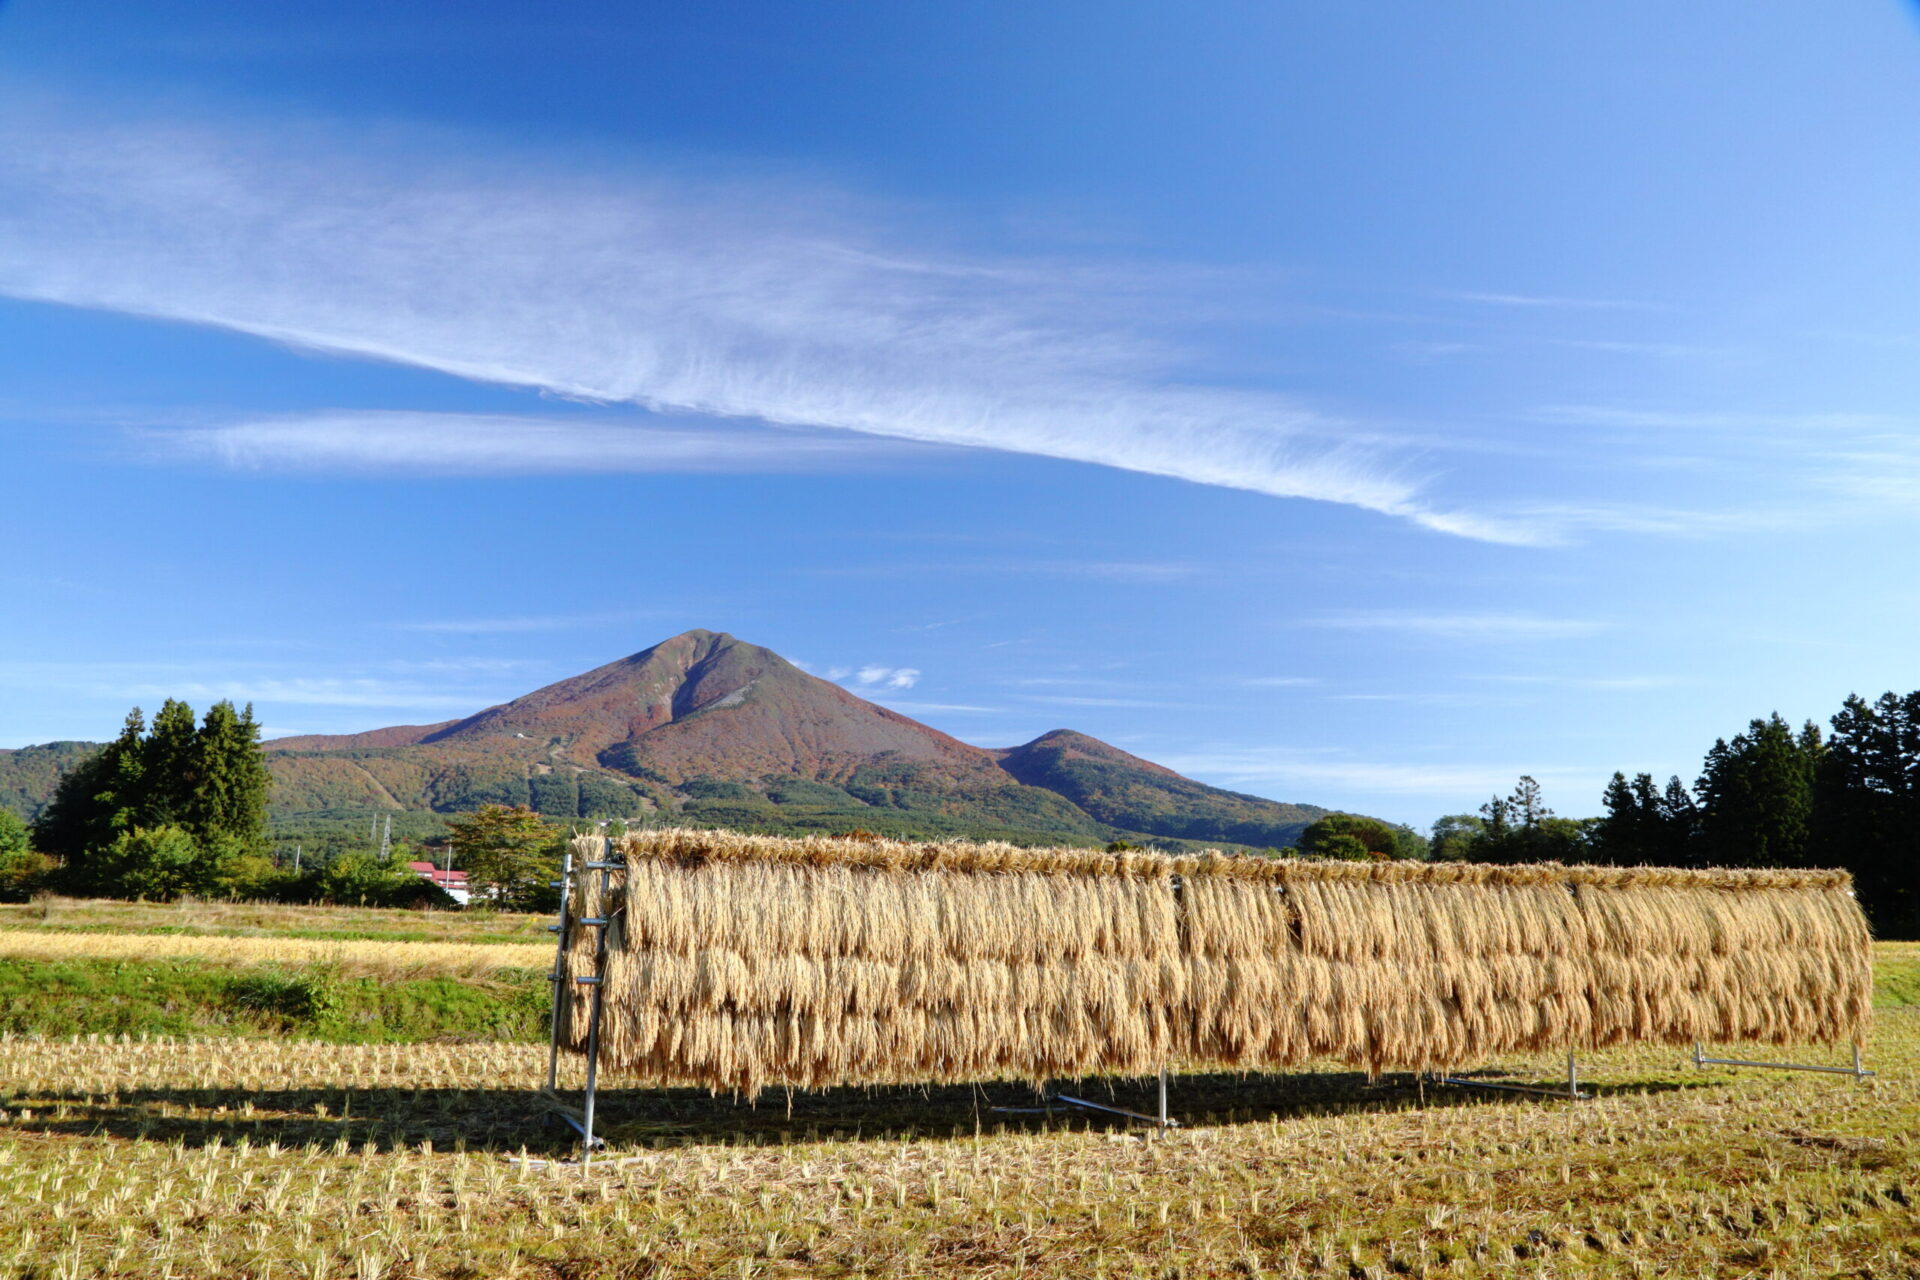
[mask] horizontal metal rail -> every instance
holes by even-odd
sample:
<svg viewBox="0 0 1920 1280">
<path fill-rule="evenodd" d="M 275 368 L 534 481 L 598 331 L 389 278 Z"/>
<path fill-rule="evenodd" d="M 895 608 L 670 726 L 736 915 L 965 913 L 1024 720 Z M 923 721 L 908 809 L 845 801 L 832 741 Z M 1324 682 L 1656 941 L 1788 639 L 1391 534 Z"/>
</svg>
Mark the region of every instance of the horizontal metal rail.
<svg viewBox="0 0 1920 1280">
<path fill-rule="evenodd" d="M 1592 1097 L 1591 1093 L 1561 1088 L 1547 1088 L 1488 1081 L 1481 1081 L 1443 1075 L 1433 1078 L 1436 1084 L 1497 1090 L 1560 1098 L 1572 1100 L 1586 1100 Z"/>
<path fill-rule="evenodd" d="M 1704 1056 L 1701 1044 L 1695 1043 L 1693 1061 L 1696 1066 L 1717 1065 L 1771 1069 L 1808 1071 L 1820 1073 L 1844 1075 L 1860 1079 L 1874 1077 L 1877 1073 L 1862 1066 L 1860 1051 L 1857 1045 L 1853 1047 L 1853 1064 L 1850 1068 L 1820 1065 L 1716 1058 Z"/>
<path fill-rule="evenodd" d="M 1168 1127 L 1180 1127 L 1180 1123 L 1177 1119 L 1156 1117 L 1063 1094 L 1055 1094 L 1054 1101 L 1074 1106 Z"/>
<path fill-rule="evenodd" d="M 1577 1057 L 1570 1050 L 1566 1056 L 1567 1082 L 1565 1088 L 1548 1088 L 1491 1081 L 1474 1080 L 1443 1073 L 1434 1077 L 1439 1084 L 1489 1089 L 1574 1100 L 1588 1100 L 1594 1095 L 1580 1090 Z"/>
</svg>

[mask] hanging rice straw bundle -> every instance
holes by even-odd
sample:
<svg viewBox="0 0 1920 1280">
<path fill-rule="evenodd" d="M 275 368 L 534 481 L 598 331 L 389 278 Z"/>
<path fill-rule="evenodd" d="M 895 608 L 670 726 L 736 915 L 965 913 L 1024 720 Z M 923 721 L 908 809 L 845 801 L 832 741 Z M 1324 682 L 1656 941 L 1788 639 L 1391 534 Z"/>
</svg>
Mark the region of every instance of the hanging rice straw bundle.
<svg viewBox="0 0 1920 1280">
<path fill-rule="evenodd" d="M 1282 861 L 1221 855 L 1169 856 L 953 842 L 936 844 L 668 830 L 629 834 L 611 845 L 626 869 L 579 876 L 571 906 L 578 918 L 607 919 L 605 960 L 596 961 L 597 928 L 575 928 L 565 959 L 564 1043 L 583 1050 L 593 988 L 570 980 L 603 971 L 602 1065 L 647 1080 L 753 1094 L 765 1087 L 1149 1074 L 1162 1066 L 1268 1070 L 1328 1059 L 1377 1072 L 1464 1066 L 1502 1054 L 1692 1040 L 1838 1043 L 1862 1038 L 1870 1016 L 1870 934 L 1843 872 Z M 582 836 L 575 860 L 601 860 L 607 842 Z"/>
</svg>

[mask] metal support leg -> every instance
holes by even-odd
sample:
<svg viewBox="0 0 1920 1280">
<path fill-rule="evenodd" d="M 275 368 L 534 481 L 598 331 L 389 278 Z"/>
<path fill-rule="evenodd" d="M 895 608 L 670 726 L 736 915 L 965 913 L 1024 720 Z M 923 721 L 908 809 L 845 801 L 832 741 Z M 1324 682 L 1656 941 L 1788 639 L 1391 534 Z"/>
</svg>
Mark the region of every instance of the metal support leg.
<svg viewBox="0 0 1920 1280">
<path fill-rule="evenodd" d="M 590 979 L 581 979 L 593 988 L 588 1030 L 587 1062 L 583 1110 L 583 1169 L 589 1165 L 595 1143 L 594 1128 L 600 1026 L 604 1003 L 605 960 L 612 914 L 609 898 L 612 865 L 609 851 L 597 862 L 588 866 L 599 871 L 598 916 L 589 922 L 599 929 L 594 952 L 594 972 Z"/>
<path fill-rule="evenodd" d="M 1168 1105 L 1168 1091 L 1167 1070 L 1163 1063 L 1158 1074 L 1158 1123 L 1163 1129 L 1169 1126 L 1170 1121 Z"/>
<path fill-rule="evenodd" d="M 561 878 L 555 885 L 561 893 L 558 923 L 549 927 L 557 936 L 555 960 L 550 979 L 552 1002 L 550 1021 L 550 1049 L 546 1088 L 550 1094 L 556 1087 L 562 999 L 571 999 L 571 992 L 565 987 L 565 959 L 570 939 L 569 927 L 573 872 L 573 854 L 570 847 L 563 857 Z"/>
<path fill-rule="evenodd" d="M 1704 1056 L 1701 1042 L 1695 1042 L 1693 1060 L 1696 1067 L 1711 1065 L 1805 1071 L 1849 1076 L 1861 1080 L 1876 1076 L 1875 1072 L 1862 1066 L 1861 1047 L 1857 1042 L 1852 1045 L 1852 1067 L 1837 1067 L 1809 1064 L 1712 1058 Z"/>
</svg>

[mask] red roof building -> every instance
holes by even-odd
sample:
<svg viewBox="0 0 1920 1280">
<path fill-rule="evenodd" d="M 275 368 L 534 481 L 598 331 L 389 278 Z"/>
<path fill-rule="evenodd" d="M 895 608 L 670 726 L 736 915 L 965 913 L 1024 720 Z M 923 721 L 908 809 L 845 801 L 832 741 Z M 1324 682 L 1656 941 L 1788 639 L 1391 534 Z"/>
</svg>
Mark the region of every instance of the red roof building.
<svg viewBox="0 0 1920 1280">
<path fill-rule="evenodd" d="M 461 902 L 467 901 L 469 894 L 468 873 L 463 870 L 443 870 L 426 861 L 412 861 L 407 864 L 410 870 L 442 889 Z"/>
</svg>

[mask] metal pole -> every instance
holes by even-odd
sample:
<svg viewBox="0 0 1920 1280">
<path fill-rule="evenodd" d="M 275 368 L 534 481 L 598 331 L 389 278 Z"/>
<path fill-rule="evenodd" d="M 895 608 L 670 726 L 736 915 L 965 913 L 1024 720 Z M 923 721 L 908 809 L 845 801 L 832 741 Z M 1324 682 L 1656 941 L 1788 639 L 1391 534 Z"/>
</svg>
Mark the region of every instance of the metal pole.
<svg viewBox="0 0 1920 1280">
<path fill-rule="evenodd" d="M 565 985 L 565 958 L 569 940 L 570 907 L 573 855 L 570 847 L 563 857 L 562 876 L 557 886 L 562 891 L 558 923 L 550 927 L 557 935 L 554 967 L 551 975 L 550 1053 L 546 1087 L 550 1092 L 556 1088 L 558 1048 L 562 999 L 571 999 L 571 992 Z"/>
<path fill-rule="evenodd" d="M 1167 1071 L 1163 1063 L 1158 1074 L 1158 1123 L 1163 1129 L 1169 1126 Z"/>
<path fill-rule="evenodd" d="M 594 1144 L 594 1127 L 597 1078 L 597 1059 L 603 984 L 596 978 L 594 982 L 594 992 L 590 1016 L 587 1055 L 587 1065 L 583 1112 L 583 1142 L 582 1163 L 583 1169 L 589 1165 Z"/>
<path fill-rule="evenodd" d="M 576 980 L 594 987 L 589 1019 L 586 1080 L 583 1113 L 583 1170 L 589 1165 L 595 1141 L 594 1128 L 600 1024 L 604 1000 L 605 958 L 612 915 L 610 902 L 611 850 L 609 845 L 596 865 L 601 873 L 596 915 L 582 922 L 599 928 L 595 949 L 593 977 Z"/>
<path fill-rule="evenodd" d="M 1570 1098 L 1577 1099 L 1581 1097 L 1578 1086 L 1577 1063 L 1574 1052 L 1570 1049 L 1567 1055 L 1568 1087 L 1568 1094 Z"/>
<path fill-rule="evenodd" d="M 1696 1062 L 1701 1065 L 1722 1065 L 1738 1067 L 1807 1071 L 1821 1073 L 1846 1075 L 1861 1079 L 1874 1077 L 1877 1073 L 1861 1065 L 1859 1046 L 1855 1045 L 1853 1049 L 1853 1065 L 1849 1067 L 1838 1067 L 1809 1064 L 1697 1057 Z"/>
</svg>

